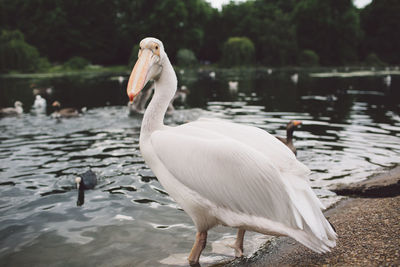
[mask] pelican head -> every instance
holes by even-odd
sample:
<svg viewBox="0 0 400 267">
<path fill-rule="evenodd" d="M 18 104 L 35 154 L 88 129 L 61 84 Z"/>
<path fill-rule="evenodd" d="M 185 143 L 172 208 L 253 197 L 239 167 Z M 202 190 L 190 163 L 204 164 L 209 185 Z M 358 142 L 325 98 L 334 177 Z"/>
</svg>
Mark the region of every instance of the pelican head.
<svg viewBox="0 0 400 267">
<path fill-rule="evenodd" d="M 162 70 L 162 61 L 166 55 L 164 49 L 163 43 L 159 39 L 149 37 L 144 39 L 140 43 L 140 47 L 138 55 L 138 59 L 136 63 L 130 76 L 127 88 L 127 93 L 131 103 L 144 87 L 149 80 L 157 80 Z"/>
</svg>

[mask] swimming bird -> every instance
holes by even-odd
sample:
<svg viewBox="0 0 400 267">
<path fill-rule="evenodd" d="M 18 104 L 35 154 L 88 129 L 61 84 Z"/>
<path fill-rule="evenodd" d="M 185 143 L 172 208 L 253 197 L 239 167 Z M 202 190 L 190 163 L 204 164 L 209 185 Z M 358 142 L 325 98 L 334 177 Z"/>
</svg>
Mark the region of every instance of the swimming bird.
<svg viewBox="0 0 400 267">
<path fill-rule="evenodd" d="M 123 82 L 125 78 L 122 76 L 118 76 L 118 78 L 117 78 L 120 85 L 122 85 Z"/>
<path fill-rule="evenodd" d="M 209 73 L 209 77 L 213 79 L 215 79 L 216 75 L 217 74 L 213 71 L 212 71 Z"/>
<path fill-rule="evenodd" d="M 85 190 L 92 189 L 97 185 L 97 177 L 95 173 L 91 170 L 89 170 L 82 174 L 81 174 L 75 178 L 75 182 L 77 185 L 77 189 L 81 189 Z"/>
<path fill-rule="evenodd" d="M 292 77 L 290 77 L 292 82 L 295 84 L 297 84 L 298 83 L 299 75 L 298 73 L 294 73 L 294 74 L 290 76 Z"/>
<path fill-rule="evenodd" d="M 44 114 L 46 113 L 47 103 L 45 98 L 44 98 L 40 95 L 36 95 L 36 97 L 34 103 L 32 107 L 33 107 L 33 112 L 37 114 Z"/>
<path fill-rule="evenodd" d="M 228 81 L 228 83 L 229 89 L 231 93 L 236 93 L 238 90 L 238 81 Z"/>
<path fill-rule="evenodd" d="M 388 87 L 390 87 L 391 83 L 391 76 L 389 75 L 385 76 L 383 79 L 383 83 Z"/>
<path fill-rule="evenodd" d="M 23 106 L 22 102 L 18 101 L 15 101 L 14 106 L 15 107 L 11 107 L 1 108 L 0 111 L 0 117 L 13 116 L 17 116 L 22 114 L 23 112 Z"/>
<path fill-rule="evenodd" d="M 70 118 L 79 116 L 79 114 L 78 109 L 70 107 L 68 108 L 61 108 L 61 105 L 59 101 L 54 101 L 52 104 L 52 105 L 55 109 L 55 111 L 50 115 L 54 118 L 58 118 L 56 119 L 63 118 Z"/>
<path fill-rule="evenodd" d="M 323 206 L 309 185 L 309 169 L 298 160 L 288 147 L 264 130 L 254 127 L 218 119 L 201 119 L 174 127 L 164 125 L 163 120 L 169 104 L 175 93 L 177 86 L 176 74 L 160 40 L 153 38 L 145 38 L 141 42 L 137 61 L 130 76 L 126 92 L 132 102 L 149 80 L 154 80 L 154 94 L 144 114 L 141 127 L 139 142 L 141 154 L 146 162 L 170 196 L 175 200 L 192 219 L 197 230 L 195 241 L 188 259 L 191 265 L 198 264 L 200 256 L 206 244 L 208 230 L 217 225 L 224 225 L 239 229 L 238 237 L 234 245 L 235 251 L 242 254 L 244 230 L 250 230 L 265 234 L 289 236 L 316 252 L 326 252 L 336 245 L 336 234 L 322 213 Z"/>
<path fill-rule="evenodd" d="M 276 136 L 276 138 L 286 145 L 295 155 L 297 155 L 297 151 L 295 146 L 293 144 L 293 132 L 296 127 L 302 123 L 301 121 L 293 120 L 292 120 L 287 124 L 286 131 L 286 138 Z"/>
<path fill-rule="evenodd" d="M 97 178 L 96 174 L 93 171 L 89 170 L 82 174 L 81 174 L 75 178 L 75 182 L 78 190 L 78 196 L 77 205 L 80 206 L 84 204 L 84 192 L 85 190 L 94 189 L 94 188 L 97 184 Z"/>
</svg>

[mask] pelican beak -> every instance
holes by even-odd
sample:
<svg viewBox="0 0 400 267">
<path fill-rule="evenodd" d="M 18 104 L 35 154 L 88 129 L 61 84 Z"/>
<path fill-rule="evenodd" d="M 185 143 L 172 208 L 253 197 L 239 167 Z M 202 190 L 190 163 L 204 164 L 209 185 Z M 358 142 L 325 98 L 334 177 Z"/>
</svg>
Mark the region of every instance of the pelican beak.
<svg viewBox="0 0 400 267">
<path fill-rule="evenodd" d="M 150 49 L 143 49 L 140 53 L 137 61 L 134 67 L 130 76 L 127 88 L 127 93 L 129 97 L 130 103 L 137 96 L 144 87 L 149 80 L 149 76 L 148 74 L 152 64 L 152 58 L 153 54 Z"/>
<path fill-rule="evenodd" d="M 293 125 L 296 126 L 300 125 L 301 124 L 303 123 L 300 121 L 295 120 L 294 122 L 293 120 Z"/>
</svg>

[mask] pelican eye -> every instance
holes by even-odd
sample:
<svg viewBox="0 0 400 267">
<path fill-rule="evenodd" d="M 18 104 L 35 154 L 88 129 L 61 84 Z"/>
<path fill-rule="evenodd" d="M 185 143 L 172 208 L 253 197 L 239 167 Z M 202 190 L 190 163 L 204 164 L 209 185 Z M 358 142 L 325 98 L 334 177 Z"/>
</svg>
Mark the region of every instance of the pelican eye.
<svg viewBox="0 0 400 267">
<path fill-rule="evenodd" d="M 155 49 L 158 50 L 158 46 L 156 44 Z"/>
</svg>

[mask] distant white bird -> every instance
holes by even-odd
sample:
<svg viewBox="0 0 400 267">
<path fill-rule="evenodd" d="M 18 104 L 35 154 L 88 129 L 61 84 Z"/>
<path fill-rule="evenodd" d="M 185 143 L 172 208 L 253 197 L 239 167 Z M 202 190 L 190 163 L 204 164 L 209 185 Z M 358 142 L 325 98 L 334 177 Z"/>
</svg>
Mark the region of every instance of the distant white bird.
<svg viewBox="0 0 400 267">
<path fill-rule="evenodd" d="M 213 71 L 212 70 L 209 74 L 209 78 L 210 77 L 213 79 L 215 79 L 216 75 L 217 74 Z"/>
<path fill-rule="evenodd" d="M 124 81 L 124 77 L 122 76 L 118 76 L 118 81 L 121 86 L 123 82 Z"/>
<path fill-rule="evenodd" d="M 229 89 L 231 92 L 237 92 L 238 88 L 238 81 L 228 81 Z"/>
<path fill-rule="evenodd" d="M 384 84 L 388 87 L 390 87 L 391 83 L 391 77 L 392 76 L 388 75 L 384 77 L 383 80 Z"/>
<path fill-rule="evenodd" d="M 22 102 L 18 101 L 17 100 L 14 104 L 14 107 L 10 107 L 2 108 L 0 110 L 0 117 L 11 116 L 15 116 L 19 115 L 23 113 L 23 106 Z"/>
<path fill-rule="evenodd" d="M 271 75 L 273 71 L 270 67 L 268 70 L 267 68 L 267 72 L 270 76 Z"/>
<path fill-rule="evenodd" d="M 45 114 L 46 112 L 47 107 L 47 103 L 45 98 L 41 97 L 41 95 L 36 95 L 36 97 L 33 106 L 32 105 L 34 113 L 39 114 Z"/>
<path fill-rule="evenodd" d="M 188 259 L 190 264 L 197 264 L 202 251 L 206 245 L 207 231 L 218 224 L 239 228 L 237 240 L 234 245 L 237 255 L 242 255 L 244 231 L 249 230 L 266 234 L 290 236 L 316 252 L 326 252 L 335 246 L 336 234 L 320 209 L 324 207 L 309 185 L 309 169 L 298 161 L 290 149 L 273 136 L 258 128 L 216 119 L 201 119 L 175 127 L 165 126 L 163 120 L 169 104 L 175 93 L 177 86 L 176 74 L 164 50 L 162 42 L 154 38 L 146 38 L 140 42 L 139 56 L 128 82 L 127 91 L 130 101 L 134 99 L 149 80 L 154 80 L 155 91 L 143 117 L 140 135 L 140 149 L 143 157 L 162 185 L 192 219 L 197 229 L 196 239 Z"/>
<path fill-rule="evenodd" d="M 295 74 L 291 75 L 291 81 L 295 84 L 297 84 L 298 83 L 299 75 L 298 73 L 293 73 Z"/>
</svg>

